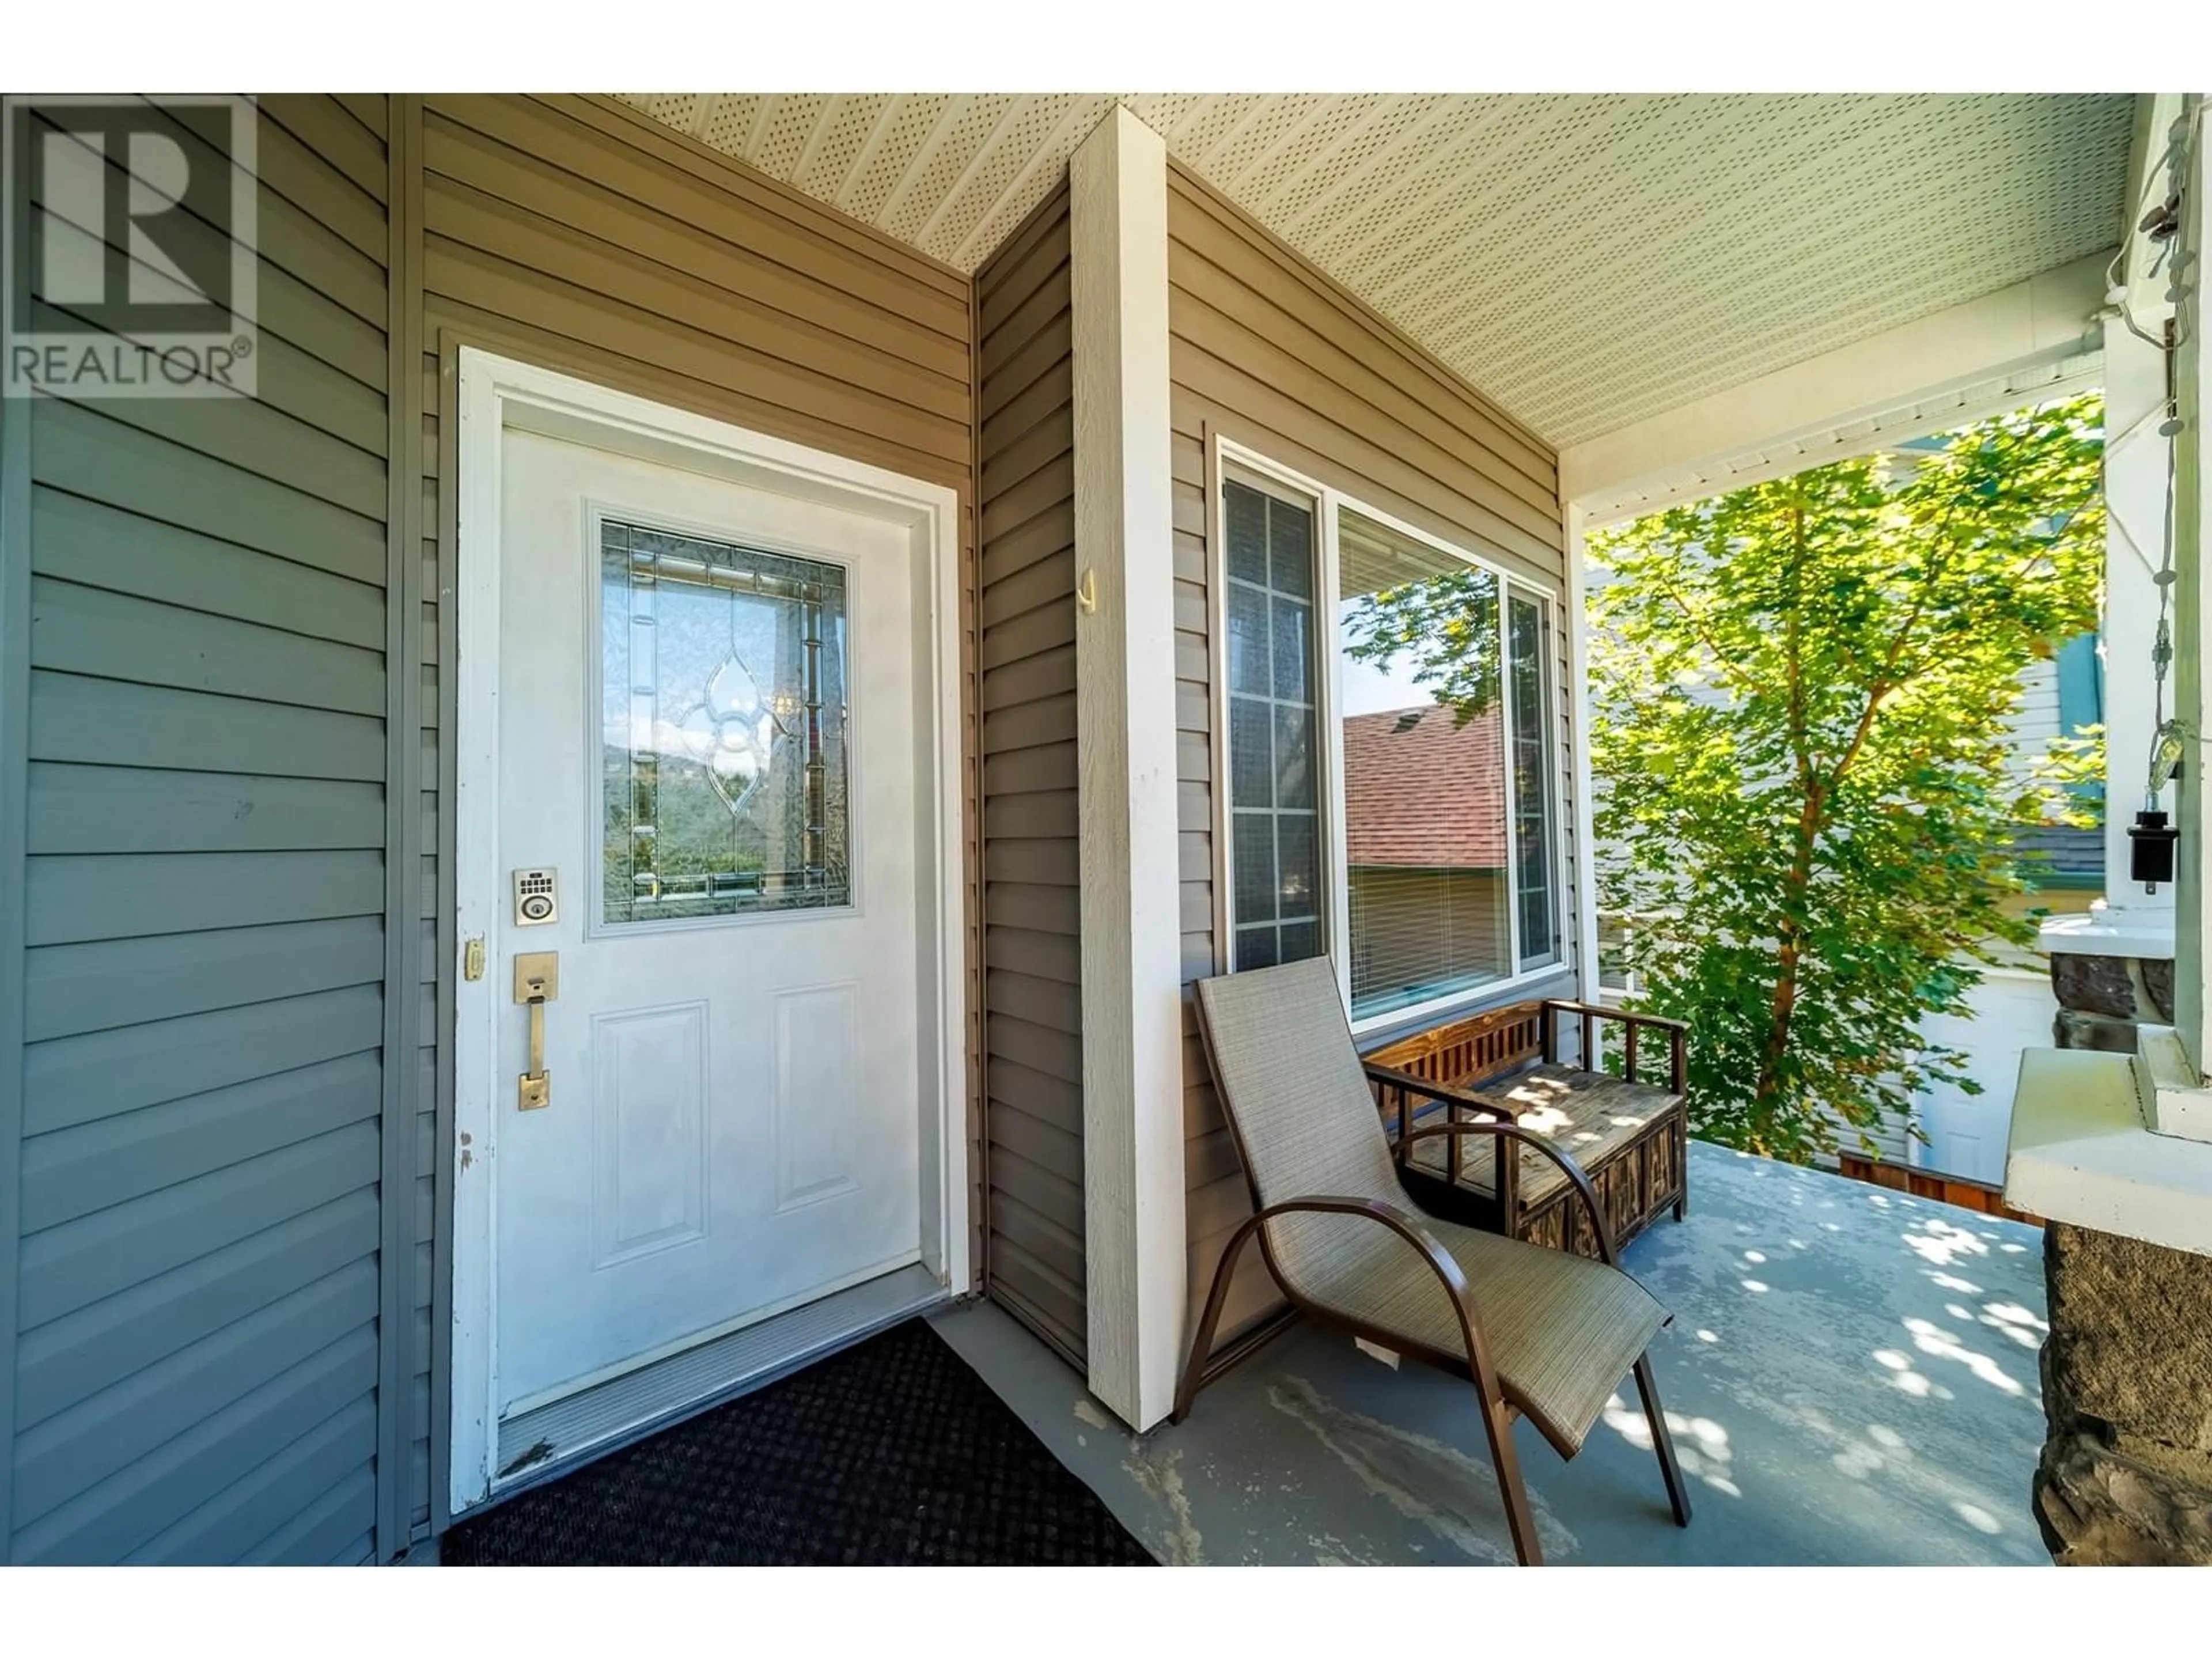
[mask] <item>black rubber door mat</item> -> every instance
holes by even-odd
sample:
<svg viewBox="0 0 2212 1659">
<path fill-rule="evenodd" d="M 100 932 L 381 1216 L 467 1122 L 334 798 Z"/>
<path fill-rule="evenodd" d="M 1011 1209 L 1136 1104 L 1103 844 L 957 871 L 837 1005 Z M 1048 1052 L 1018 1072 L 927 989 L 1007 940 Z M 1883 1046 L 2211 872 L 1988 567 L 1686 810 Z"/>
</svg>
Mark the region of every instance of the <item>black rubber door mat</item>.
<svg viewBox="0 0 2212 1659">
<path fill-rule="evenodd" d="M 457 1526 L 443 1538 L 441 1561 L 458 1565 L 1152 1565 L 1148 1553 L 927 1325 L 915 1318 L 767 1388 L 706 1413 Z"/>
</svg>

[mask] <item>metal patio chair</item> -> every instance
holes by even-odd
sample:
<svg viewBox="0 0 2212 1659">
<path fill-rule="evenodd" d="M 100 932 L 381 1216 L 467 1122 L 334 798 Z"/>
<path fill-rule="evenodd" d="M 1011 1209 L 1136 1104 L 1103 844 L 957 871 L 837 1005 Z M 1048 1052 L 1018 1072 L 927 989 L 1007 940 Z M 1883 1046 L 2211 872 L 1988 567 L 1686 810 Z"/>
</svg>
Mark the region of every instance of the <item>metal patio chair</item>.
<svg viewBox="0 0 2212 1659">
<path fill-rule="evenodd" d="M 1540 1565 L 1540 1550 L 1510 1431 L 1514 1414 L 1525 1415 L 1564 1458 L 1572 1458 L 1620 1381 L 1633 1371 L 1677 1525 L 1687 1526 L 1692 1510 L 1651 1373 L 1646 1346 L 1671 1316 L 1615 1262 L 1613 1243 L 1590 1183 L 1567 1154 L 1515 1123 L 1459 1114 L 1478 1105 L 1446 1087 L 1361 1064 L 1329 963 L 1317 959 L 1203 981 L 1195 988 L 1213 1081 L 1248 1178 L 1255 1212 L 1232 1237 L 1218 1267 L 1177 1395 L 1173 1421 L 1183 1421 L 1200 1386 L 1228 1287 L 1246 1242 L 1256 1233 L 1268 1270 L 1290 1302 L 1305 1314 L 1473 1382 L 1518 1559 Z M 1369 1080 L 1369 1074 L 1443 1104 L 1452 1122 L 1410 1131 L 1412 1135 L 1498 1135 L 1528 1143 L 1561 1168 L 1585 1205 L 1602 1257 L 1600 1261 L 1439 1220 L 1417 1211 L 1400 1184 Z"/>
</svg>

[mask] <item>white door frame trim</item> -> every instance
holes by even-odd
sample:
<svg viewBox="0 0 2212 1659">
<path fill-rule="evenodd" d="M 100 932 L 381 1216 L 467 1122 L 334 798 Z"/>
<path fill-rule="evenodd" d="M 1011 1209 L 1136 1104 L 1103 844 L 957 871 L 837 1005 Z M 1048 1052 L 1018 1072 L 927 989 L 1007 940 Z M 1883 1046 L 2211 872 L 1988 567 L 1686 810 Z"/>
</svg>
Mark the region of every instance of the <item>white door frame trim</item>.
<svg viewBox="0 0 2212 1659">
<path fill-rule="evenodd" d="M 497 863 L 497 745 L 502 432 L 514 425 L 908 525 L 928 567 L 929 616 L 916 618 L 918 647 L 927 653 L 935 702 L 921 714 L 933 769 L 933 859 L 924 861 L 921 906 L 938 934 L 934 962 L 923 962 L 923 988 L 939 1017 L 921 1025 L 925 1069 L 934 1074 L 938 1110 L 926 1116 L 922 1168 L 938 1171 L 934 1196 L 925 1187 L 921 1245 L 923 1263 L 956 1295 L 968 1289 L 970 1183 L 964 1052 L 965 939 L 958 617 L 958 504 L 955 490 L 469 347 L 460 352 L 456 727 L 457 939 L 493 939 L 504 885 Z M 496 1447 L 495 1158 L 501 1110 L 496 1036 L 501 999 L 495 969 L 471 982 L 456 963 L 450 1504 L 457 1516 L 490 1496 Z"/>
</svg>

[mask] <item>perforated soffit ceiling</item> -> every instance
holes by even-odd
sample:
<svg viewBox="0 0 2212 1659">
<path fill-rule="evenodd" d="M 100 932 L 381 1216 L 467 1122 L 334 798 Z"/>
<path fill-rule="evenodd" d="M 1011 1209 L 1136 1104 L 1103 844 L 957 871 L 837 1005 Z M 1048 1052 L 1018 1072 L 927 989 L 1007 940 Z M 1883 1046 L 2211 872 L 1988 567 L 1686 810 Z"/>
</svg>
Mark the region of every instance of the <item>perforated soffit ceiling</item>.
<svg viewBox="0 0 2212 1659">
<path fill-rule="evenodd" d="M 1639 95 L 1124 94 L 1119 100 L 1164 137 L 1173 155 L 1554 446 L 1572 444 L 1990 292 L 2115 243 L 2122 217 L 2133 100 L 2126 95 Z M 1057 181 L 1075 146 L 1117 100 L 1115 94 L 617 94 L 646 113 L 963 270 L 973 271 Z"/>
</svg>

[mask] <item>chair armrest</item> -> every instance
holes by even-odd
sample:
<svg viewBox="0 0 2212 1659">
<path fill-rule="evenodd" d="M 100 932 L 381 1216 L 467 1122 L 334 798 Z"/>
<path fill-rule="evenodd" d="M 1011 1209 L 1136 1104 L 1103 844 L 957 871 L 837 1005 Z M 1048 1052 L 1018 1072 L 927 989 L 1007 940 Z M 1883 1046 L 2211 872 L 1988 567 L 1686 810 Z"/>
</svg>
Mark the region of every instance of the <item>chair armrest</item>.
<svg viewBox="0 0 2212 1659">
<path fill-rule="evenodd" d="M 1618 1266 L 1610 1232 L 1593 1186 L 1577 1162 L 1544 1136 L 1521 1127 L 1517 1122 L 1471 1121 L 1413 1129 L 1405 1139 L 1416 1141 L 1439 1136 L 1486 1133 L 1511 1138 L 1532 1145 L 1557 1164 L 1582 1199 L 1599 1243 L 1601 1259 L 1608 1265 Z M 1504 1219 L 1510 1233 L 1513 1220 L 1510 1203 L 1506 1206 Z"/>
<path fill-rule="evenodd" d="M 1171 1420 L 1179 1424 L 1187 1416 L 1200 1382 L 1236 1262 L 1249 1238 L 1268 1221 L 1296 1213 L 1332 1213 L 1361 1217 L 1382 1224 L 1415 1250 L 1442 1285 L 1460 1323 L 1470 1368 L 1482 1386 L 1496 1397 L 1498 1388 L 1482 1342 L 1470 1287 L 1455 1259 L 1407 1212 L 1379 1200 L 1322 1194 L 1303 1196 L 1265 1207 L 1249 1218 L 1231 1237 L 1216 1270 L 1213 1285 L 1194 1335 L 1191 1356 L 1179 1389 Z M 1268 1267 L 1286 1294 L 1291 1291 L 1268 1255 Z"/>
</svg>

